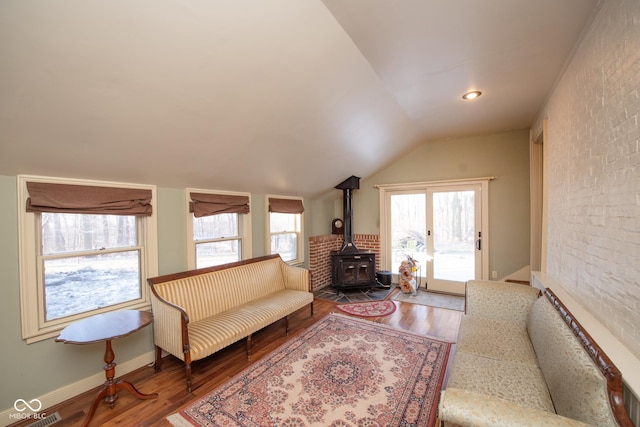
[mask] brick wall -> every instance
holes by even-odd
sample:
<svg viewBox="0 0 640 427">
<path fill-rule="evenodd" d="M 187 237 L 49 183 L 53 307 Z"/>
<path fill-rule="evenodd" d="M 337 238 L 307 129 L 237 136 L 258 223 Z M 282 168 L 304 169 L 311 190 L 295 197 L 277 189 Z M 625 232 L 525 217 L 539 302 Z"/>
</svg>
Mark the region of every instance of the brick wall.
<svg viewBox="0 0 640 427">
<path fill-rule="evenodd" d="M 590 312 L 636 355 L 640 356 L 640 209 L 640 1 L 606 0 L 559 81 L 534 129 L 534 134 L 540 129 L 542 120 L 548 118 L 548 131 L 544 139 L 545 168 L 548 196 L 547 273 L 562 283 L 575 299 Z"/>
<path fill-rule="evenodd" d="M 331 252 L 339 250 L 342 246 L 343 242 L 343 235 L 329 235 L 313 236 L 309 238 L 309 267 L 312 277 L 312 290 L 316 290 L 327 285 L 331 284 Z M 358 249 L 362 251 L 372 252 L 376 254 L 376 267 L 379 271 L 380 249 L 380 239 L 378 235 L 362 234 L 354 234 L 353 240 Z"/>
</svg>

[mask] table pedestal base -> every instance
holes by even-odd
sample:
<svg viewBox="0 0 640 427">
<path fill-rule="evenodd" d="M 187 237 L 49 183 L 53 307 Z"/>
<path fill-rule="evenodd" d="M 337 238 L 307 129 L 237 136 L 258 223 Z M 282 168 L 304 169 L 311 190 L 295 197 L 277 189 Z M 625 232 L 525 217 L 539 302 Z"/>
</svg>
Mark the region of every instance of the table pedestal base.
<svg viewBox="0 0 640 427">
<path fill-rule="evenodd" d="M 138 391 L 131 383 L 124 381 L 114 381 L 116 363 L 114 363 L 115 356 L 112 349 L 111 340 L 106 340 L 106 349 L 104 359 L 105 364 L 104 368 L 106 377 L 106 381 L 103 388 L 96 397 L 86 417 L 82 427 L 88 426 L 96 411 L 97 407 L 101 400 L 108 404 L 110 408 L 113 408 L 117 399 L 117 391 L 124 390 L 128 392 L 138 399 L 153 399 L 158 397 L 158 393 L 144 394 Z"/>
</svg>

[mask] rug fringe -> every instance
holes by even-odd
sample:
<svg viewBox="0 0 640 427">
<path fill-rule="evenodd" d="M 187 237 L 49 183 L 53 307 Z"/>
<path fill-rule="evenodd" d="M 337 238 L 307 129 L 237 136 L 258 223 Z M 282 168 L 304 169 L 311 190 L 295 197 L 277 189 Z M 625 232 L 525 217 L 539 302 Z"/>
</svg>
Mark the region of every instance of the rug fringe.
<svg viewBox="0 0 640 427">
<path fill-rule="evenodd" d="M 174 427 L 194 427 L 194 424 L 193 424 L 186 420 L 178 413 L 171 415 L 166 418 Z"/>
</svg>

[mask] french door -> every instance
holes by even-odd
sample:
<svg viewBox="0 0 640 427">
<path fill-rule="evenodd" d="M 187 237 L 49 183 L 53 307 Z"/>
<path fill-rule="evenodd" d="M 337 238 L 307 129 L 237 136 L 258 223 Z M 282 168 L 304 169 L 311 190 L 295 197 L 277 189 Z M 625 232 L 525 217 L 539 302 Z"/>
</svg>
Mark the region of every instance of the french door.
<svg viewBox="0 0 640 427">
<path fill-rule="evenodd" d="M 464 284 L 467 280 L 480 279 L 482 275 L 482 257 L 481 190 L 479 185 L 464 185 L 449 187 L 436 187 L 427 189 L 427 199 L 430 203 L 427 219 L 427 250 L 432 256 L 431 262 L 427 264 L 427 288 L 436 291 L 459 293 L 464 293 Z"/>
<path fill-rule="evenodd" d="M 481 182 L 461 182 L 459 183 L 437 184 L 414 188 L 383 190 L 385 194 L 384 216 L 381 209 L 381 228 L 383 232 L 383 265 L 390 267 L 393 273 L 397 273 L 401 262 L 409 257 L 417 261 L 416 280 L 419 287 L 434 291 L 464 294 L 464 285 L 467 280 L 487 278 L 488 263 L 486 254 L 488 229 L 486 186 Z"/>
</svg>

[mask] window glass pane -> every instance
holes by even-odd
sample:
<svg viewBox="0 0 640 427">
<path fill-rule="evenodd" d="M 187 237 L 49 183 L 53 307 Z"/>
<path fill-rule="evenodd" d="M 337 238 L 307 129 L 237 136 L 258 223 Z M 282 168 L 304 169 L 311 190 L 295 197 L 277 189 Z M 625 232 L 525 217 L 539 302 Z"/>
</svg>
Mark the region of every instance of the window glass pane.
<svg viewBox="0 0 640 427">
<path fill-rule="evenodd" d="M 137 249 L 124 252 L 44 260 L 45 317 L 47 321 L 141 298 L 140 267 L 140 253 Z"/>
<path fill-rule="evenodd" d="M 463 282 L 475 278 L 475 208 L 474 191 L 453 191 L 451 192 L 437 192 L 433 194 L 434 236 L 434 249 L 433 258 L 434 278 L 438 279 L 458 281 Z"/>
<path fill-rule="evenodd" d="M 427 256 L 426 249 L 426 197 L 425 193 L 419 193 L 417 194 L 403 194 L 391 195 L 391 234 L 392 256 L 392 271 L 397 272 L 402 261 L 407 260 L 407 255 L 418 261 L 421 267 L 426 265 Z M 424 275 L 426 270 L 422 270 L 419 274 Z"/>
<path fill-rule="evenodd" d="M 212 239 L 219 238 L 239 236 L 238 225 L 238 214 L 232 213 L 226 213 L 224 214 L 219 214 L 197 218 L 194 217 L 193 226 L 193 236 L 194 240 Z"/>
<path fill-rule="evenodd" d="M 271 235 L 271 253 L 274 254 L 279 253 L 284 261 L 289 261 L 297 259 L 297 233 L 284 233 L 284 234 Z"/>
<path fill-rule="evenodd" d="M 230 240 L 226 241 L 202 243 L 196 244 L 196 268 L 201 268 L 223 264 L 238 261 L 241 259 L 241 254 L 239 240 Z"/>
<path fill-rule="evenodd" d="M 297 223 L 296 219 L 299 214 L 275 213 L 270 213 L 270 229 L 271 233 L 299 231 L 297 229 Z"/>
<path fill-rule="evenodd" d="M 42 225 L 42 251 L 43 255 L 64 253 L 78 251 L 96 250 L 102 248 L 132 247 L 137 245 L 137 239 L 136 216 L 106 215 L 71 214 L 61 213 L 42 213 L 41 219 Z"/>
</svg>

